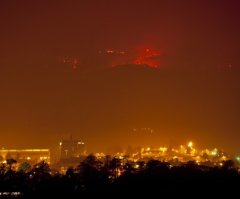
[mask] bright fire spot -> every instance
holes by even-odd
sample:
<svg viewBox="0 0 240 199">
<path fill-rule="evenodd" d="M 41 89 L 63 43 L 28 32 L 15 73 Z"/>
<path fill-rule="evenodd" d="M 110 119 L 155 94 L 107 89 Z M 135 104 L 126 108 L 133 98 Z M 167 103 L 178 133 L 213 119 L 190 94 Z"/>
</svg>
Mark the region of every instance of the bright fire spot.
<svg viewBox="0 0 240 199">
<path fill-rule="evenodd" d="M 135 59 L 134 64 L 145 65 L 149 66 L 150 67 L 155 68 L 159 67 L 160 62 L 159 58 L 160 60 L 160 53 L 159 51 L 147 48 L 143 51 L 145 52 L 140 52 L 140 55 Z"/>
</svg>

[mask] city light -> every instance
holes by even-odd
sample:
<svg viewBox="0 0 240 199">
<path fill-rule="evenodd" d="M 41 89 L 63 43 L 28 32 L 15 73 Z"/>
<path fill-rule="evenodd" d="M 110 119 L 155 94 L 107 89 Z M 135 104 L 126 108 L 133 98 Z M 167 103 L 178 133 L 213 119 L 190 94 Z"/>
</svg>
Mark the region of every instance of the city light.
<svg viewBox="0 0 240 199">
<path fill-rule="evenodd" d="M 84 145 L 84 142 L 79 141 L 78 144 L 80 145 Z"/>
<path fill-rule="evenodd" d="M 216 156 L 218 152 L 216 148 L 215 149 L 211 151 L 211 154 L 212 156 Z"/>
<path fill-rule="evenodd" d="M 49 152 L 49 149 L 0 149 L 0 152 Z"/>
<path fill-rule="evenodd" d="M 152 146 L 150 147 L 132 148 L 131 152 L 117 152 L 111 155 L 121 161 L 121 165 L 123 165 L 123 162 L 131 161 L 136 163 L 139 161 L 147 161 L 151 159 L 170 162 L 173 161 L 172 166 L 177 165 L 181 162 L 195 161 L 198 165 L 205 164 L 205 162 L 210 162 L 210 164 L 218 166 L 222 166 L 222 162 L 231 159 L 229 155 L 223 151 L 216 148 L 210 149 L 199 149 L 194 147 L 194 144 L 191 140 L 184 145 L 179 145 L 178 147 L 174 147 L 158 146 L 159 147 Z M 10 154 L 13 158 L 17 157 L 19 161 L 27 160 L 32 163 L 36 163 L 40 161 L 46 161 L 50 163 L 50 149 L 0 149 L 0 154 L 3 158 L 2 163 L 6 163 L 6 154 Z M 60 160 L 60 165 L 64 163 L 61 158 L 69 161 L 82 156 L 86 156 L 87 154 L 84 150 L 84 142 L 77 140 L 73 140 L 72 138 L 69 140 L 64 140 L 58 143 L 61 147 L 58 148 L 60 157 L 58 160 Z M 105 159 L 108 154 L 101 152 L 93 153 L 97 159 L 101 161 Z M 240 155 L 235 157 L 236 162 L 240 163 Z M 137 163 L 133 168 L 138 168 Z M 64 166 L 64 167 L 66 171 L 66 166 Z"/>
<path fill-rule="evenodd" d="M 191 148 L 193 147 L 193 142 L 190 141 L 188 144 L 188 147 Z"/>
<path fill-rule="evenodd" d="M 5 164 L 6 163 L 7 163 L 8 156 L 20 163 L 27 160 L 28 161 L 32 164 L 35 164 L 44 160 L 45 161 L 50 164 L 50 149 L 0 149 L 0 156 L 2 157 L 2 161 L 1 162 Z"/>
</svg>

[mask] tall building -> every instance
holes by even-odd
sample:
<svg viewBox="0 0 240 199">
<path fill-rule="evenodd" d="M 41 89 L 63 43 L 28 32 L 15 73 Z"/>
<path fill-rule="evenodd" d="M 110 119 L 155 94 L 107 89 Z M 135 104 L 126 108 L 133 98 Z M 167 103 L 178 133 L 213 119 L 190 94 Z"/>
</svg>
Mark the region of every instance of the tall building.
<svg viewBox="0 0 240 199">
<path fill-rule="evenodd" d="M 61 160 L 71 158 L 76 158 L 82 156 L 80 155 L 84 155 L 85 147 L 85 143 L 81 140 L 74 140 L 71 135 L 69 140 L 64 140 L 59 143 L 60 147 L 60 158 Z"/>
</svg>

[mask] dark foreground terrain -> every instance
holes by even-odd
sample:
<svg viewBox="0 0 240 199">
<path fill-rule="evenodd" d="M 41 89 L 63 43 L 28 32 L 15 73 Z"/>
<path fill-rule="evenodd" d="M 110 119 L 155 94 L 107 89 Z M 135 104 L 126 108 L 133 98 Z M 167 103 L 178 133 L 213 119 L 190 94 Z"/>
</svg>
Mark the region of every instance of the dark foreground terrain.
<svg viewBox="0 0 240 199">
<path fill-rule="evenodd" d="M 178 166 L 173 166 L 166 162 L 162 162 L 157 160 L 151 160 L 146 163 L 140 162 L 138 167 L 134 168 L 131 163 L 122 164 L 116 159 L 112 159 L 108 164 L 100 162 L 93 156 L 89 156 L 77 167 L 68 169 L 65 176 L 50 170 L 49 165 L 43 162 L 40 163 L 31 168 L 26 164 L 16 171 L 11 168 L 11 164 L 1 165 L 0 172 L 0 198 L 94 198 L 174 198 L 215 198 L 219 197 L 234 198 L 239 198 L 240 176 L 236 167 L 235 168 L 232 161 L 225 161 L 221 167 L 213 167 L 198 165 L 193 162 L 184 163 Z"/>
</svg>

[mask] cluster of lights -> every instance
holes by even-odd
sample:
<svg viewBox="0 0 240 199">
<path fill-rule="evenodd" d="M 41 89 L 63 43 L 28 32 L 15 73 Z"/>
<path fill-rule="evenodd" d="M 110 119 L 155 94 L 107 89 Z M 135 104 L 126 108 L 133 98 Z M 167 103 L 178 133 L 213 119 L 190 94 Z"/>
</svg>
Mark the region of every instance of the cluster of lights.
<svg viewBox="0 0 240 199">
<path fill-rule="evenodd" d="M 104 53 L 111 54 L 118 54 L 123 55 L 127 53 L 124 51 L 115 50 L 111 49 L 106 49 L 108 50 L 103 51 Z M 102 51 L 99 51 L 99 54 L 102 54 Z"/>
<path fill-rule="evenodd" d="M 80 141 L 77 143 L 80 145 L 84 145 L 84 142 Z"/>
<path fill-rule="evenodd" d="M 211 150 L 206 149 L 204 150 L 200 150 L 196 149 L 193 142 L 189 141 L 186 145 L 182 145 L 181 144 L 179 148 L 175 148 L 159 147 L 158 148 L 150 147 L 142 148 L 140 152 L 136 152 L 131 154 L 132 160 L 137 161 L 140 159 L 143 159 L 148 158 L 146 159 L 153 158 L 158 159 L 166 161 L 173 161 L 171 160 L 183 162 L 191 160 L 197 161 L 195 162 L 199 164 L 202 162 L 206 162 L 211 161 L 209 162 L 215 163 L 223 161 L 225 161 L 230 158 L 223 152 L 215 148 Z M 240 155 L 237 160 L 238 160 L 240 164 Z"/>
</svg>

